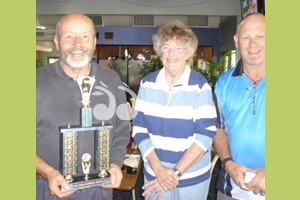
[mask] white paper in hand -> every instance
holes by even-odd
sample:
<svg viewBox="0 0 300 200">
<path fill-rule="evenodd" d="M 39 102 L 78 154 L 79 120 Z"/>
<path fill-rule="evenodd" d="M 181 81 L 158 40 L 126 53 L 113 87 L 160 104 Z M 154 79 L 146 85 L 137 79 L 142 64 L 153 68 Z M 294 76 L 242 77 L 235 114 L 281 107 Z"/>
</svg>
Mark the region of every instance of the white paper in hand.
<svg viewBox="0 0 300 200">
<path fill-rule="evenodd" d="M 245 173 L 245 177 L 244 181 L 245 183 L 249 183 L 255 176 L 256 174 L 251 172 L 247 172 Z"/>
</svg>

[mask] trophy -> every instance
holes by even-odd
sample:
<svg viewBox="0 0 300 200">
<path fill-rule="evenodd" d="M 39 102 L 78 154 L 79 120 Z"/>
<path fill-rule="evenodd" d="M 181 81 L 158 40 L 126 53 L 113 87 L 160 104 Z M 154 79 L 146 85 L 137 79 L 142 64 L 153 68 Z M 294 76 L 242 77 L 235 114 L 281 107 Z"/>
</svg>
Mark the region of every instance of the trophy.
<svg viewBox="0 0 300 200">
<path fill-rule="evenodd" d="M 70 186 L 70 190 L 75 190 L 104 185 L 110 183 L 110 175 L 108 171 L 110 164 L 110 148 L 112 140 L 111 135 L 112 126 L 104 123 L 104 121 L 97 125 L 92 125 L 92 110 L 89 105 L 91 92 L 95 79 L 94 77 L 86 76 L 77 77 L 77 83 L 78 83 L 82 98 L 81 103 L 82 103 L 81 114 L 81 125 L 72 125 L 68 122 L 66 127 L 60 127 L 61 138 L 60 139 L 61 146 L 60 153 L 60 160 L 61 172 Z"/>
</svg>

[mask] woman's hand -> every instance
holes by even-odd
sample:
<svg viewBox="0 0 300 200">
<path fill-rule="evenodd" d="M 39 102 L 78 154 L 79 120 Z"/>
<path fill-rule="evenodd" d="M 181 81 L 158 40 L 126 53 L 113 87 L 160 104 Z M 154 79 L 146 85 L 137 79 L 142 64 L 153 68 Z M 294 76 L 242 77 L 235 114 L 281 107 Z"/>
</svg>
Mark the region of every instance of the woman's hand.
<svg viewBox="0 0 300 200">
<path fill-rule="evenodd" d="M 164 190 L 165 191 L 167 191 L 176 187 L 179 183 L 179 178 L 174 174 L 174 170 L 166 167 L 162 165 L 158 168 L 156 168 L 155 172 L 157 180 L 159 184 Z"/>
<path fill-rule="evenodd" d="M 165 190 L 161 186 L 159 183 L 157 178 L 153 180 L 148 182 L 147 183 L 143 185 L 142 189 L 144 189 L 144 191 L 142 195 L 144 196 L 149 193 L 150 193 L 150 195 L 148 199 L 148 200 L 155 199 L 156 196 L 156 200 L 159 200 L 163 194 Z"/>
</svg>

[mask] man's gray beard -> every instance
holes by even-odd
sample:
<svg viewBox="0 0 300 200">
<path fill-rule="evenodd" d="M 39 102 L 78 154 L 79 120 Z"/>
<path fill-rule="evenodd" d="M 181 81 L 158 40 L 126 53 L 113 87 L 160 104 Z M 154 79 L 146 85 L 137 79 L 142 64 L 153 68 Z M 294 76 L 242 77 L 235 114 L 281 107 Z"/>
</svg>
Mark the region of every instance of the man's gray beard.
<svg viewBox="0 0 300 200">
<path fill-rule="evenodd" d="M 68 57 L 65 59 L 66 64 L 72 68 L 76 69 L 81 68 L 87 65 L 91 60 L 91 58 L 87 55 L 85 55 L 83 60 L 81 61 L 74 61 L 70 59 L 70 56 L 66 56 Z"/>
</svg>

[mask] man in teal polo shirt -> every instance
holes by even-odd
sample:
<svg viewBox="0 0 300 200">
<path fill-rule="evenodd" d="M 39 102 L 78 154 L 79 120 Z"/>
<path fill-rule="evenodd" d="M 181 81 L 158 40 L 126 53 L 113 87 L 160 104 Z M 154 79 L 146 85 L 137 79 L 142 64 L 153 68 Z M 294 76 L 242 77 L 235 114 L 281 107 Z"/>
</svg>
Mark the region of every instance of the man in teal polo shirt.
<svg viewBox="0 0 300 200">
<path fill-rule="evenodd" d="M 265 199 L 265 19 L 264 15 L 257 13 L 246 16 L 239 24 L 234 39 L 236 48 L 240 51 L 242 58 L 238 64 L 220 76 L 216 84 L 215 91 L 217 99 L 218 115 L 219 123 L 216 135 L 214 139 L 214 146 L 222 161 L 222 167 L 218 182 L 218 200 L 228 200 L 239 199 L 248 200 Z"/>
</svg>

